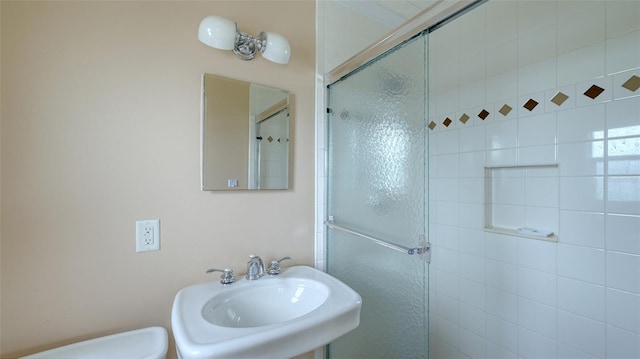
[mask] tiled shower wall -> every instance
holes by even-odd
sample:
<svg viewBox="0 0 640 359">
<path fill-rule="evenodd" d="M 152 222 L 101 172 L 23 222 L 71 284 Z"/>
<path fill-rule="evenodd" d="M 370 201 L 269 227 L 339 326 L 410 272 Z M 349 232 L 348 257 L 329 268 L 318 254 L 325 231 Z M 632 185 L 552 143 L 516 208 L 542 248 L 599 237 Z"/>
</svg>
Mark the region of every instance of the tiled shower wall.
<svg viewBox="0 0 640 359">
<path fill-rule="evenodd" d="M 430 172 L 429 205 L 430 239 L 435 248 L 430 269 L 430 358 L 640 358 L 640 1 L 506 1 L 492 0 L 430 34 L 429 159 Z M 492 210 L 492 206 L 502 208 L 502 227 L 530 227 L 553 230 L 558 242 L 486 231 L 485 213 Z M 494 186 L 491 193 L 486 186 L 486 170 L 526 178 L 515 185 Z M 554 169 L 541 177 L 526 177 L 530 169 L 540 169 L 539 164 Z"/>
</svg>

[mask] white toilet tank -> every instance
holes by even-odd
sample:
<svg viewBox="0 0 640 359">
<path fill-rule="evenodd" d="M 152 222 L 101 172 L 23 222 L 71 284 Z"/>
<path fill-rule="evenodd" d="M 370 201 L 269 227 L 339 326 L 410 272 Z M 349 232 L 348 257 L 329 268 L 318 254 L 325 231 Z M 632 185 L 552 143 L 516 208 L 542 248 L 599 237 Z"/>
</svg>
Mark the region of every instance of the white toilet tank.
<svg viewBox="0 0 640 359">
<path fill-rule="evenodd" d="M 159 327 L 150 327 L 147 328 L 125 332 L 81 342 L 38 353 L 21 358 L 22 359 L 49 359 L 54 358 L 77 359 L 113 359 L 117 358 L 128 359 L 166 359 L 168 347 L 168 337 L 166 329 Z"/>
</svg>

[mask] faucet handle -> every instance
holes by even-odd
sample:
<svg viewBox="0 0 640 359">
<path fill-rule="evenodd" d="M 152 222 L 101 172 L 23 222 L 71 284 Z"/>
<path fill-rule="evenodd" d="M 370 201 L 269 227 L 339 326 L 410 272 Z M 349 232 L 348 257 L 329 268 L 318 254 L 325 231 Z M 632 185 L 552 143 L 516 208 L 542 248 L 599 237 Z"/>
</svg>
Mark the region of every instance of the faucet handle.
<svg viewBox="0 0 640 359">
<path fill-rule="evenodd" d="M 284 261 L 285 260 L 291 260 L 292 258 L 288 256 L 284 257 L 279 260 L 277 260 L 271 261 L 271 264 L 267 271 L 269 275 L 276 275 L 280 274 L 281 270 L 280 262 Z"/>
<path fill-rule="evenodd" d="M 216 272 L 220 272 L 224 273 L 220 276 L 220 283 L 223 284 L 230 284 L 234 282 L 235 278 L 233 270 L 228 268 L 226 268 L 222 270 L 220 269 L 210 269 L 206 271 L 207 275 L 209 273 Z"/>
</svg>

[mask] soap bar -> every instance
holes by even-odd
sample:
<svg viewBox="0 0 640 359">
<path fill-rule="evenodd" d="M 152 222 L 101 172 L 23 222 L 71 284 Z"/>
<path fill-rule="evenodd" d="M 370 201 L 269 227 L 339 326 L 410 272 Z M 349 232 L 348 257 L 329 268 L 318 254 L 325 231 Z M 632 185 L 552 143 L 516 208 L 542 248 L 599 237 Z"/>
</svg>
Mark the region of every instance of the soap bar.
<svg viewBox="0 0 640 359">
<path fill-rule="evenodd" d="M 534 236 L 546 237 L 550 237 L 554 234 L 552 231 L 542 230 L 531 228 L 522 227 L 517 229 L 518 232 L 522 234 Z"/>
</svg>

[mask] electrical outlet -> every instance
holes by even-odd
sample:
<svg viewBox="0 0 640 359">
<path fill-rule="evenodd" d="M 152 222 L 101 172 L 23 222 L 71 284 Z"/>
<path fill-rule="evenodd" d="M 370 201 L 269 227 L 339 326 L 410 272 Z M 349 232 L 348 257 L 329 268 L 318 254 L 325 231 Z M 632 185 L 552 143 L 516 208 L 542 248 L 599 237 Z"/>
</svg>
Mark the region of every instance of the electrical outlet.
<svg viewBox="0 0 640 359">
<path fill-rule="evenodd" d="M 159 219 L 153 220 L 146 220 L 136 221 L 136 252 L 155 251 L 160 249 L 160 242 Z"/>
<path fill-rule="evenodd" d="M 153 226 L 144 226 L 143 229 L 143 242 L 145 246 L 154 244 L 154 233 Z"/>
</svg>

